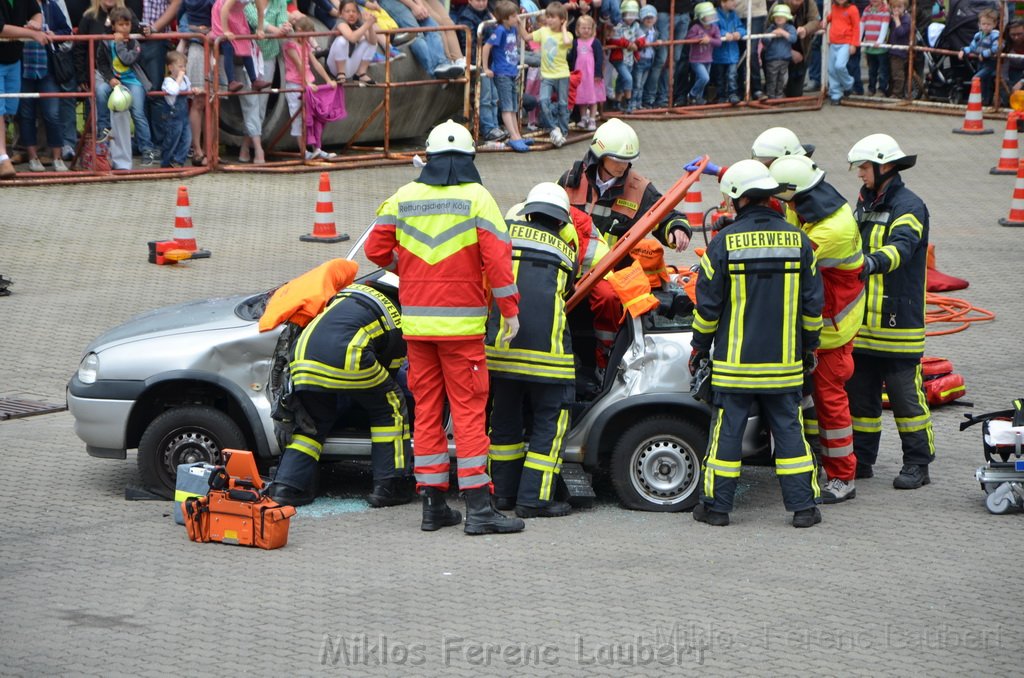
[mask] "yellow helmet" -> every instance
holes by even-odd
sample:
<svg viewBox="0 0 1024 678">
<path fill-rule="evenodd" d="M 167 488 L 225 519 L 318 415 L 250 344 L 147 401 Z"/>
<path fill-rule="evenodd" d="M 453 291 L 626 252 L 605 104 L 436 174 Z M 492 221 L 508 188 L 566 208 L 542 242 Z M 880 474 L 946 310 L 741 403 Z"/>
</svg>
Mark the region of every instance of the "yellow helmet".
<svg viewBox="0 0 1024 678">
<path fill-rule="evenodd" d="M 779 192 L 780 186 L 763 163 L 756 160 L 742 160 L 730 166 L 723 175 L 720 182 L 720 188 L 722 193 L 729 198 L 736 199 L 743 197 L 757 198 L 769 196 Z"/>
<path fill-rule="evenodd" d="M 755 140 L 752 146 L 752 157 L 758 159 L 773 159 L 791 155 L 803 156 L 807 154 L 806 149 L 801 145 L 797 135 L 788 128 L 780 127 L 773 127 L 762 132 Z"/>
<path fill-rule="evenodd" d="M 438 125 L 431 131 L 426 140 L 426 154 L 430 155 L 451 152 L 471 155 L 475 155 L 475 146 L 472 136 L 466 127 L 450 119 Z"/>
<path fill-rule="evenodd" d="M 824 179 L 825 173 L 809 158 L 805 156 L 788 156 L 776 159 L 770 166 L 770 174 L 784 191 L 778 194 L 782 200 L 790 200 L 795 195 L 803 192 L 815 186 Z"/>
<path fill-rule="evenodd" d="M 590 148 L 591 152 L 599 159 L 608 156 L 619 160 L 630 161 L 639 156 L 639 142 L 636 133 L 628 124 L 617 118 L 613 118 L 599 126 L 594 134 Z"/>
<path fill-rule="evenodd" d="M 906 155 L 892 136 L 880 133 L 870 135 L 857 142 L 849 151 L 848 157 L 851 167 L 867 162 L 872 162 L 880 165 L 890 163 L 902 169 L 912 167 L 916 162 L 917 155 Z"/>
</svg>

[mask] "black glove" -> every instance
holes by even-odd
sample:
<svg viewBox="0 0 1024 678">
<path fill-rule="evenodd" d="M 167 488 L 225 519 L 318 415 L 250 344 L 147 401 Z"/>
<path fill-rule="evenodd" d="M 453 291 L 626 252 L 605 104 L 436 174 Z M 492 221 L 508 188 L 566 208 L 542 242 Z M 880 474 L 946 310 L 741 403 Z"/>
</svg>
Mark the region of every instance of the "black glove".
<svg viewBox="0 0 1024 678">
<path fill-rule="evenodd" d="M 859 279 L 862 281 L 866 280 L 868 276 L 872 275 L 878 268 L 878 265 L 874 259 L 869 256 L 864 258 L 864 264 L 862 270 L 859 275 Z"/>
<path fill-rule="evenodd" d="M 712 227 L 713 231 L 721 231 L 730 225 L 735 222 L 735 217 L 730 215 L 724 215 L 719 217 L 713 222 Z"/>
<path fill-rule="evenodd" d="M 710 353 L 705 350 L 701 350 L 693 348 L 688 362 L 688 366 L 691 376 L 695 375 L 699 367 L 701 362 L 706 361 L 710 359 Z"/>
<path fill-rule="evenodd" d="M 818 364 L 818 360 L 815 352 L 811 351 L 804 354 L 803 360 L 804 374 L 812 374 L 815 370 Z"/>
</svg>

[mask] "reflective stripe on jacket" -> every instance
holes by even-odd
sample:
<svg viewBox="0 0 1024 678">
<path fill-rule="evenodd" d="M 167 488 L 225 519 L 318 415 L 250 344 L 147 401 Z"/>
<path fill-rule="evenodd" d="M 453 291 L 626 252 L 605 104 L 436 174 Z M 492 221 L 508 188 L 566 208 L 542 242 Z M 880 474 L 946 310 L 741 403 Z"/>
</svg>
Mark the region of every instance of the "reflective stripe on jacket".
<svg viewBox="0 0 1024 678">
<path fill-rule="evenodd" d="M 396 271 L 401 281 L 399 293 L 406 339 L 442 340 L 484 336 L 488 311 L 487 283 L 504 317 L 518 315 L 518 295 L 512 274 L 511 249 L 507 228 L 495 201 L 482 185 L 473 183 L 439 187 L 411 181 L 380 205 L 374 227 L 365 245 L 365 253 L 368 259 L 388 270 Z"/>
<path fill-rule="evenodd" d="M 694 313 L 692 346 L 697 350 L 712 351 L 712 387 L 720 391 L 743 392 L 785 392 L 801 390 L 803 385 L 803 354 L 817 348 L 821 329 L 822 287 L 815 265 L 811 242 L 805 234 L 788 223 L 774 210 L 767 206 L 754 204 L 741 210 L 737 220 L 713 239 L 701 260 L 697 286 L 697 307 Z"/>
<path fill-rule="evenodd" d="M 851 208 L 844 204 L 839 210 L 819 221 L 804 224 L 803 229 L 815 246 L 815 260 L 822 279 L 824 295 L 822 331 L 820 337 L 820 346 L 824 349 L 836 348 L 844 345 L 854 338 L 861 326 L 865 304 L 864 285 L 858 277 L 863 265 L 863 257 L 860 233 Z"/>
<path fill-rule="evenodd" d="M 867 277 L 865 291 L 866 303 L 862 326 L 854 341 L 854 352 L 884 357 L 919 358 L 923 355 L 925 343 L 925 308 L 927 255 L 929 216 L 927 208 L 918 196 L 904 186 L 901 176 L 895 175 L 881 194 L 876 196 L 862 189 L 856 209 L 865 254 L 876 263 L 875 273 Z"/>
<path fill-rule="evenodd" d="M 486 345 L 487 365 L 492 375 L 537 382 L 572 382 L 576 376 L 570 334 L 565 312 L 565 301 L 573 283 L 577 252 L 570 244 L 574 239 L 574 225 L 565 225 L 558 234 L 538 224 L 525 221 L 509 222 L 512 245 L 513 270 L 523 307 L 530 310 L 519 315 L 520 330 L 509 345 L 495 345 L 502 319 L 494 307 L 489 319 Z"/>
<path fill-rule="evenodd" d="M 402 334 L 402 319 L 396 306 L 385 295 L 370 287 L 354 284 L 340 291 L 323 311 L 304 328 L 295 344 L 290 365 L 292 382 L 296 390 L 368 389 L 379 385 L 388 379 L 389 370 L 396 370 L 401 364 L 406 352 Z"/>
</svg>

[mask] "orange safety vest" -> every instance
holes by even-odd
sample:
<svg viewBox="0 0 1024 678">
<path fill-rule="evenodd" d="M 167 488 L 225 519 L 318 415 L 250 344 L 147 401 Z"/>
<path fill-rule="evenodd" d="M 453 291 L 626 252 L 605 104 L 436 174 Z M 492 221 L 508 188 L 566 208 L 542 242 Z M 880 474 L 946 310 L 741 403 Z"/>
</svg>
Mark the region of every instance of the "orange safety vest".
<svg viewBox="0 0 1024 678">
<path fill-rule="evenodd" d="M 592 186 L 585 172 L 581 172 L 578 186 L 566 188 L 571 205 L 589 214 L 600 231 L 607 236 L 608 245 L 612 246 L 632 225 L 636 218 L 645 193 L 651 181 L 630 170 L 619 194 L 613 198 L 606 194 L 602 197 L 595 186 Z M 613 215 L 620 215 L 626 219 L 613 226 Z"/>
</svg>

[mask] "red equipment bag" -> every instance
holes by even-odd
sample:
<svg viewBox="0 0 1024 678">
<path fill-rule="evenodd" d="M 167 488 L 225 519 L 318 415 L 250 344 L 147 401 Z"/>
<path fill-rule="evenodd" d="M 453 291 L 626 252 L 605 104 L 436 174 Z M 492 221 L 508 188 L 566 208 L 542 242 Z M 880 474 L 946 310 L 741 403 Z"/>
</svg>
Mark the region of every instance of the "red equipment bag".
<svg viewBox="0 0 1024 678">
<path fill-rule="evenodd" d="M 963 376 L 953 372 L 953 365 L 948 359 L 926 356 L 921 359 L 923 382 L 923 388 L 927 403 L 931 406 L 937 406 L 949 403 L 962 397 L 967 393 Z M 887 392 L 883 390 L 883 407 L 890 408 Z"/>
</svg>

